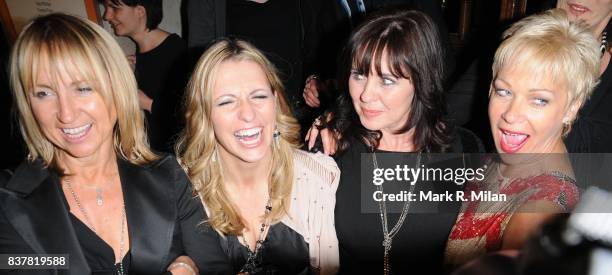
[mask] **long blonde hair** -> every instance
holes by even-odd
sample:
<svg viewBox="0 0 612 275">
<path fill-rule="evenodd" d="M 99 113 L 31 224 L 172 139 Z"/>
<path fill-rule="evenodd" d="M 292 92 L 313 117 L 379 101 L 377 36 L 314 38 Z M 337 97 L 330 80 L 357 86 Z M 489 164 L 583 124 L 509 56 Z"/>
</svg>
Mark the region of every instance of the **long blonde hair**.
<svg viewBox="0 0 612 275">
<path fill-rule="evenodd" d="M 20 129 L 32 159 L 40 158 L 49 166 L 57 168 L 57 148 L 46 138 L 33 115 L 28 94 L 33 91 L 38 73 L 41 68 L 41 56 L 46 55 L 52 70 L 65 66 L 71 75 L 80 75 L 94 84 L 95 90 L 101 94 L 107 106 L 114 106 L 117 113 L 117 121 L 113 130 L 113 141 L 116 153 L 132 163 L 142 165 L 158 158 L 149 148 L 142 115 L 138 103 L 136 81 L 122 50 L 114 39 L 104 29 L 92 22 L 74 16 L 58 13 L 53 13 L 33 20 L 20 34 L 13 48 L 10 59 L 11 87 L 19 113 Z"/>
<path fill-rule="evenodd" d="M 195 190 L 209 209 L 208 222 L 214 229 L 224 234 L 239 235 L 246 226 L 236 207 L 231 201 L 224 186 L 220 161 L 211 161 L 217 144 L 211 119 L 212 101 L 212 94 L 218 68 L 221 63 L 227 60 L 247 60 L 258 64 L 263 70 L 272 89 L 276 94 L 276 126 L 281 135 L 277 146 L 273 141 L 272 160 L 272 170 L 269 180 L 269 193 L 272 209 L 266 218 L 276 223 L 288 212 L 293 176 L 293 150 L 299 146 L 299 126 L 293 117 L 284 97 L 284 92 L 282 83 L 278 76 L 274 67 L 259 50 L 247 42 L 234 39 L 224 39 L 212 45 L 202 56 L 198 62 L 188 85 L 185 105 L 186 126 L 177 143 L 176 150 L 181 162 L 187 171 Z"/>
</svg>

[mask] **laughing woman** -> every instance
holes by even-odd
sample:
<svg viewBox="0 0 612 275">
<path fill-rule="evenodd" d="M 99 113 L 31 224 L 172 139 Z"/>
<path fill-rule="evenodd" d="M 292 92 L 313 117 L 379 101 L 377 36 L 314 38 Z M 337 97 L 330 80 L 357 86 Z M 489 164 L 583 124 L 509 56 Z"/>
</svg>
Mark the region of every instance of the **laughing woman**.
<svg viewBox="0 0 612 275">
<path fill-rule="evenodd" d="M 181 254 L 191 255 L 195 250 L 193 242 L 219 252 L 208 255 L 202 262 L 194 257 L 201 271 L 208 274 L 210 270 L 224 267 L 225 259 L 220 254 L 217 236 L 213 234 L 200 234 L 196 227 L 203 216 L 203 209 L 198 202 L 192 199 L 189 181 L 174 157 L 158 157 L 149 150 L 142 117 L 138 106 L 136 82 L 119 45 L 104 29 L 92 22 L 64 14 L 51 14 L 36 19 L 24 29 L 15 43 L 11 56 L 11 82 L 23 137 L 28 147 L 29 158 L 10 175 L 0 174 L 0 218 L 0 254 L 63 254 L 68 256 L 66 274 L 160 274 L 169 270 L 174 274 L 194 274 L 196 266 L 189 261 L 172 262 Z M 58 274 L 56 269 L 39 270 L 36 274 Z"/>
<path fill-rule="evenodd" d="M 321 154 L 315 155 L 296 149 L 299 143 L 299 126 L 294 119 L 284 98 L 282 85 L 272 64 L 253 46 L 243 41 L 230 39 L 220 41 L 210 47 L 199 60 L 189 85 L 186 101 L 186 128 L 177 150 L 209 217 L 205 224 L 218 232 L 222 237 L 221 243 L 234 268 L 234 273 L 261 274 L 334 274 L 338 266 L 338 249 L 334 226 L 335 191 L 339 180 L 339 172 L 334 160 Z"/>
</svg>

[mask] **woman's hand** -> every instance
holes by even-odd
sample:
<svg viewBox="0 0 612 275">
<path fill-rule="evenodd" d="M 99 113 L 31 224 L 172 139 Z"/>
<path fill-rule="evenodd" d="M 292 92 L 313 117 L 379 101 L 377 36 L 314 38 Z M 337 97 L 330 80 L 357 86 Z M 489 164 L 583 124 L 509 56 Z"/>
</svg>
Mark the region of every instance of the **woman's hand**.
<svg viewBox="0 0 612 275">
<path fill-rule="evenodd" d="M 172 273 L 170 274 L 177 275 L 197 275 L 199 271 L 197 267 L 191 258 L 187 256 L 179 256 L 179 257 L 175 259 L 173 263 L 170 264 L 167 270 L 168 271 Z"/>
<path fill-rule="evenodd" d="M 337 140 L 340 138 L 335 136 L 338 136 L 327 128 L 319 129 L 321 125 L 321 117 L 318 117 L 308 131 L 306 135 L 305 140 L 308 144 L 308 148 L 309 150 L 313 148 L 316 142 L 318 136 L 320 133 L 323 147 L 323 153 L 327 155 L 335 155 L 337 148 Z M 327 115 L 327 121 L 331 120 L 331 115 Z"/>
<path fill-rule="evenodd" d="M 136 63 L 136 56 L 133 54 L 126 56 L 129 64 L 131 68 L 134 72 L 135 69 Z"/>
<path fill-rule="evenodd" d="M 311 107 L 316 108 L 320 107 L 319 93 L 318 88 L 318 81 L 317 76 L 313 75 L 312 75 L 307 78 L 307 79 L 305 83 L 305 87 L 303 91 L 303 96 L 305 101 L 307 105 Z"/>
<path fill-rule="evenodd" d="M 150 113 L 152 108 L 153 100 L 146 95 L 143 91 L 139 89 L 138 91 L 139 105 L 142 110 L 145 110 L 149 112 Z"/>
</svg>

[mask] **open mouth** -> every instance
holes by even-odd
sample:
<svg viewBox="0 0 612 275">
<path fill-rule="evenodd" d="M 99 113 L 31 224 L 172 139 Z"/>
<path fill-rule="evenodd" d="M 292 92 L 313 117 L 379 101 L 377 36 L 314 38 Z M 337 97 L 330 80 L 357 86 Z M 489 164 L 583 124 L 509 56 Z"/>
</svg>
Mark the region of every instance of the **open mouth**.
<svg viewBox="0 0 612 275">
<path fill-rule="evenodd" d="M 585 13 L 590 11 L 590 9 L 582 5 L 576 4 L 568 4 L 569 10 L 569 12 L 576 16 L 579 16 Z"/>
<path fill-rule="evenodd" d="M 79 127 L 71 128 L 60 128 L 65 137 L 66 137 L 70 140 L 76 140 L 80 138 L 81 138 L 87 134 L 92 125 L 92 123 L 88 123 L 88 124 Z"/>
<path fill-rule="evenodd" d="M 263 128 L 264 127 L 254 127 L 256 128 L 242 129 L 235 132 L 234 131 L 234 135 L 241 144 L 249 146 L 257 145 L 261 140 L 261 135 Z"/>
<path fill-rule="evenodd" d="M 508 153 L 515 153 L 519 151 L 523 147 L 530 136 L 526 134 L 518 132 L 509 131 L 504 129 L 500 129 L 501 134 L 500 145 L 503 152 Z"/>
</svg>

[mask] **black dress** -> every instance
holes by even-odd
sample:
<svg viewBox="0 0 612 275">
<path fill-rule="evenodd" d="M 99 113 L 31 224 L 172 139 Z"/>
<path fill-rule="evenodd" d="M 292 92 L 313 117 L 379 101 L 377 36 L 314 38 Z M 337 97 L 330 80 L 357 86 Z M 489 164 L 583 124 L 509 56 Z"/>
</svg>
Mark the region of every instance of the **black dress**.
<svg viewBox="0 0 612 275">
<path fill-rule="evenodd" d="M 83 251 L 83 253 L 88 264 L 91 269 L 93 275 L 112 275 L 119 274 L 120 266 L 119 264 L 115 264 L 115 257 L 112 248 L 94 232 L 81 221 L 73 215 L 71 214 L 71 220 L 73 225 L 79 242 Z M 128 250 L 122 261 L 123 269 L 123 274 L 128 274 L 131 258 Z"/>
<path fill-rule="evenodd" d="M 380 213 L 363 213 L 360 205 L 363 195 L 361 183 L 361 154 L 371 152 L 362 142 L 353 139 L 350 148 L 336 160 L 341 171 L 340 183 L 336 194 L 335 223 L 339 243 L 340 263 L 340 274 L 381 274 L 383 270 L 383 237 Z M 450 231 L 455 222 L 459 208 L 460 203 L 452 203 L 447 210 L 436 213 L 409 213 L 406 217 L 402 227 L 393 239 L 390 257 L 390 263 L 392 274 L 443 274 L 444 251 Z M 459 128 L 454 136 L 458 136 L 451 152 L 482 152 L 483 148 L 478 138 L 469 131 Z M 399 218 L 399 213 L 388 213 L 388 221 L 389 231 L 395 225 Z M 421 207 L 413 202 L 410 207 L 411 210 Z M 423 186 L 416 183 L 417 190 Z M 406 153 L 406 155 L 415 155 L 415 153 Z"/>
<path fill-rule="evenodd" d="M 580 110 L 577 118 L 572 127 L 571 131 L 566 138 L 565 142 L 568 152 L 573 153 L 608 153 L 612 152 L 612 70 L 611 61 L 600 78 L 600 82 L 593 92 L 591 96 Z M 609 34 L 612 33 L 612 24 L 608 23 L 607 30 Z"/>
<path fill-rule="evenodd" d="M 170 34 L 162 43 L 152 50 L 142 53 L 136 53 L 136 59 L 135 74 L 139 89 L 143 91 L 147 96 L 153 100 L 151 112 L 145 112 L 147 121 L 147 131 L 151 147 L 157 151 L 172 153 L 175 136 L 181 127 L 182 112 L 179 112 L 180 108 L 180 104 L 187 79 L 188 71 L 186 60 L 187 48 L 186 44 L 177 34 Z"/>
<path fill-rule="evenodd" d="M 308 246 L 303 237 L 292 229 L 282 223 L 278 223 L 271 226 L 269 230 L 263 245 L 258 254 L 259 261 L 257 270 L 250 274 L 285 274 L 289 275 L 294 274 L 310 274 L 310 268 Z M 230 235 L 220 242 L 228 256 L 234 269 L 234 273 L 240 272 L 248 257 L 248 250 L 245 246 L 241 244 L 236 236 Z"/>
</svg>

